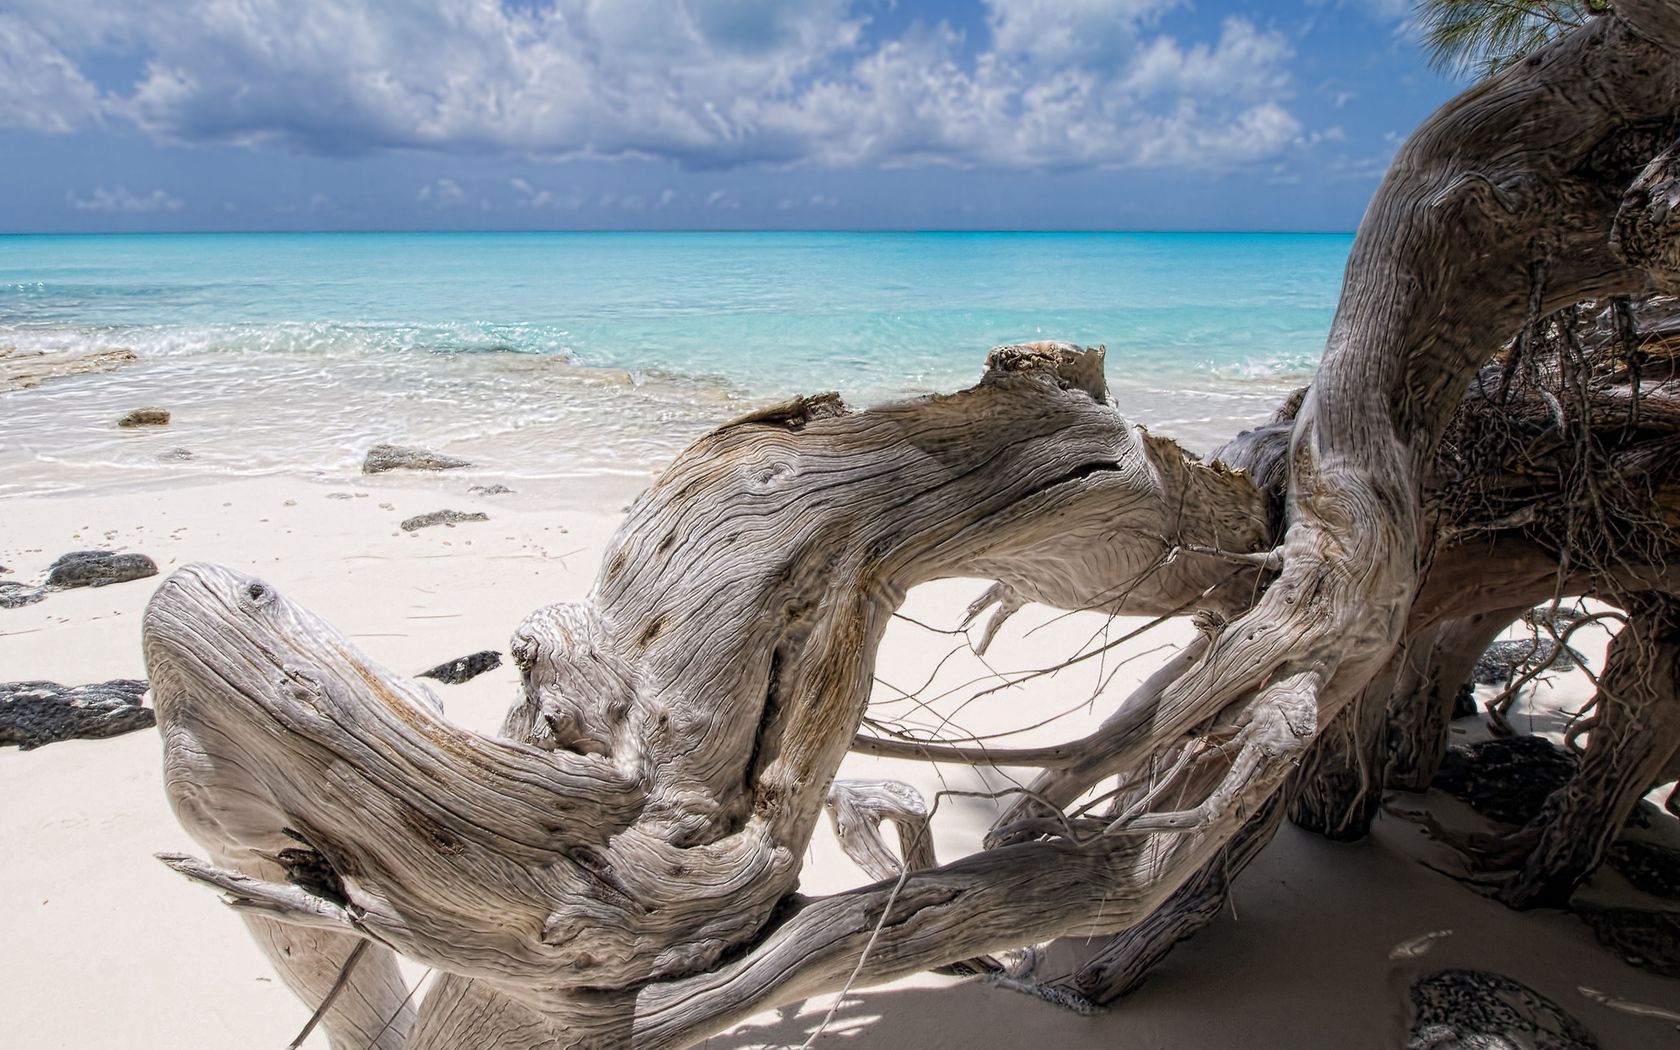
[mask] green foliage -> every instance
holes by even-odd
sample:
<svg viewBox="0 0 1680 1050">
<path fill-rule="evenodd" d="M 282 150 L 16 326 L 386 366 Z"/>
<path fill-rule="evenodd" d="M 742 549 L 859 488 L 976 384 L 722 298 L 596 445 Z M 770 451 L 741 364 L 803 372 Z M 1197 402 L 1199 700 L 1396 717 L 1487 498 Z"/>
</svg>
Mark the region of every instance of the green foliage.
<svg viewBox="0 0 1680 1050">
<path fill-rule="evenodd" d="M 1418 0 L 1417 17 L 1432 67 L 1452 75 L 1486 78 L 1498 74 L 1559 35 L 1584 23 L 1590 16 L 1610 10 L 1610 0 Z"/>
</svg>

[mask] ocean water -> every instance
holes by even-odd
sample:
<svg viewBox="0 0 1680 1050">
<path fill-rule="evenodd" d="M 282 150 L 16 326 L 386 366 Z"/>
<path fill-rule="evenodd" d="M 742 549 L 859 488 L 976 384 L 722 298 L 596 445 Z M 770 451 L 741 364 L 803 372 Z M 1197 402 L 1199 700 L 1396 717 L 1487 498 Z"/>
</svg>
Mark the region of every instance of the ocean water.
<svg viewBox="0 0 1680 1050">
<path fill-rule="evenodd" d="M 1201 452 L 1265 416 L 1312 373 L 1332 316 L 1351 237 L 1317 235 L 893 233 L 307 234 L 0 237 L 0 353 L 25 354 L 130 349 L 140 360 L 111 373 L 62 379 L 0 397 L 0 495 L 206 473 L 304 472 L 329 477 L 350 473 L 375 441 L 421 444 L 472 459 L 499 476 L 557 479 L 604 474 L 645 478 L 708 427 L 772 399 L 835 389 L 856 405 L 972 384 L 990 346 L 1049 337 L 1108 347 L 1109 382 L 1124 414 Z M 113 421 L 132 407 L 168 407 L 175 422 L 159 431 L 118 431 Z"/>
</svg>

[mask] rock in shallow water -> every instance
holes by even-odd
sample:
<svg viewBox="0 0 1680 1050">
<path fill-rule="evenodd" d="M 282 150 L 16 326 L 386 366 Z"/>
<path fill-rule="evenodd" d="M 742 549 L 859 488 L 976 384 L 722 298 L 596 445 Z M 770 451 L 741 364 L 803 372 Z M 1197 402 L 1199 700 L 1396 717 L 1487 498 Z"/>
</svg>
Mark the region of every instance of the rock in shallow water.
<svg viewBox="0 0 1680 1050">
<path fill-rule="evenodd" d="M 426 677 L 449 684 L 459 684 L 500 666 L 502 661 L 499 652 L 492 650 L 487 650 L 474 653 L 437 666 L 420 673 L 418 677 Z"/>
<path fill-rule="evenodd" d="M 437 471 L 473 466 L 468 461 L 421 449 L 379 443 L 368 451 L 362 467 L 363 474 L 372 474 L 398 469 Z"/>
<path fill-rule="evenodd" d="M 488 521 L 488 515 L 482 512 L 463 512 L 445 509 L 415 516 L 404 520 L 400 526 L 402 530 L 412 532 L 422 528 L 440 525 L 452 526 L 456 523 L 467 522 Z"/>
<path fill-rule="evenodd" d="M 1553 1001 L 1521 983 L 1503 975 L 1484 971 L 1454 969 L 1442 971 L 1417 982 L 1410 990 L 1415 1019 L 1405 1050 L 1598 1050 L 1598 1042 L 1591 1032 Z"/>
<path fill-rule="evenodd" d="M 1541 737 L 1527 736 L 1488 740 L 1468 745 L 1449 746 L 1433 786 L 1461 800 L 1482 815 L 1510 824 L 1523 825 L 1539 814 L 1549 796 L 1573 777 L 1578 762 L 1573 754 Z"/>
<path fill-rule="evenodd" d="M 155 726 L 155 712 L 139 704 L 148 684 L 145 680 L 119 680 L 73 687 L 42 681 L 0 683 L 0 745 L 15 745 L 26 751 L 56 741 L 77 738 L 104 738 Z"/>
<path fill-rule="evenodd" d="M 70 552 L 57 559 L 49 569 L 46 583 L 48 587 L 69 588 L 88 586 L 98 587 L 158 575 L 158 567 L 149 557 L 134 553 L 120 553 L 96 550 Z"/>
<path fill-rule="evenodd" d="M 155 426 L 163 426 L 169 424 L 172 415 L 168 410 L 157 408 L 140 408 L 129 412 L 119 419 L 117 425 L 123 428 L 131 428 Z"/>
</svg>

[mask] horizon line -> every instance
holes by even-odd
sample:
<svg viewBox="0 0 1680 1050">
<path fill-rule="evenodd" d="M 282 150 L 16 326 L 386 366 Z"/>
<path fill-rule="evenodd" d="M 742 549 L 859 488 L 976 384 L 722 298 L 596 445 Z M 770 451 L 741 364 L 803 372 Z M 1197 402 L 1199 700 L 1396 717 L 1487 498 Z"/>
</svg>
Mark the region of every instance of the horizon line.
<svg viewBox="0 0 1680 1050">
<path fill-rule="evenodd" d="M 1023 235 L 1096 234 L 1243 236 L 1354 236 L 1358 230 L 1296 229 L 1206 229 L 1075 227 L 1018 228 L 1014 227 L 846 227 L 822 228 L 745 227 L 618 227 L 581 229 L 571 228 L 515 229 L 501 228 L 398 229 L 387 228 L 237 229 L 199 230 L 0 230 L 0 237 L 198 236 L 305 235 L 504 235 L 735 234 L 1019 234 Z"/>
</svg>

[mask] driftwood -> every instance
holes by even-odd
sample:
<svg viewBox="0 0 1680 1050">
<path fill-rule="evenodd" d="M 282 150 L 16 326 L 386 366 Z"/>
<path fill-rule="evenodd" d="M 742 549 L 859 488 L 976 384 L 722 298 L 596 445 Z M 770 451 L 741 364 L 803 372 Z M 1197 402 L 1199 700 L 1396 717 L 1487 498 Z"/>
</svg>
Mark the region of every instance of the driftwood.
<svg viewBox="0 0 1680 1050">
<path fill-rule="evenodd" d="M 1500 898 L 1517 907 L 1564 905 L 1575 888 L 1595 869 L 1636 804 L 1680 746 L 1680 601 L 1667 596 L 1639 595 L 1629 602 L 1629 624 L 1613 638 L 1598 693 L 1599 724 L 1592 734 L 1574 779 L 1549 799 L 1544 811 L 1506 844 L 1521 846 L 1521 865 L 1500 890 Z"/>
<path fill-rule="evenodd" d="M 1268 836 L 1274 800 L 1330 725 L 1351 716 L 1353 744 L 1322 755 L 1301 787 L 1319 814 L 1361 814 L 1373 787 L 1364 759 L 1406 666 L 1397 650 L 1448 622 L 1525 606 L 1553 593 L 1674 592 L 1663 514 L 1616 534 L 1616 555 L 1561 568 L 1550 517 L 1561 480 L 1522 474 L 1495 500 L 1484 486 L 1503 445 L 1463 431 L 1466 391 L 1499 347 L 1519 335 L 1491 396 L 1504 405 L 1539 320 L 1587 299 L 1671 290 L 1680 274 L 1673 149 L 1680 122 L 1680 10 L 1664 0 L 1619 0 L 1615 10 L 1443 108 L 1403 148 L 1360 229 L 1322 364 L 1311 389 L 1283 418 L 1204 464 L 1122 418 L 1106 393 L 1101 353 L 1050 342 L 995 350 L 974 389 L 851 413 L 833 395 L 799 399 L 726 425 L 688 449 L 630 510 L 587 600 L 534 612 L 512 640 L 524 693 L 495 739 L 451 726 L 426 688 L 374 665 L 338 632 L 264 583 L 223 568 L 193 565 L 168 578 L 145 614 L 144 637 L 175 811 L 209 858 L 170 857 L 177 870 L 224 892 L 288 981 L 312 1007 L 326 997 L 358 943 L 369 942 L 321 1023 L 337 1047 L 683 1047 L 771 1006 L 1060 937 L 1140 929 L 1084 987 L 1121 990 L 1154 955 Z M 910 586 L 959 574 L 993 580 L 994 623 L 1024 602 L 1161 617 L 1199 612 L 1201 632 L 1083 740 L 1003 751 L 859 738 L 881 634 Z M 849 750 L 1037 767 L 1041 771 L 976 854 L 938 867 L 915 855 L 917 814 L 887 789 L 833 795 L 834 770 Z M 1647 480 L 1644 504 L 1673 507 L 1661 463 L 1637 459 L 1675 392 L 1637 372 L 1582 386 L 1571 405 L 1597 419 L 1643 405 L 1620 445 L 1619 472 Z M 884 882 L 817 900 L 796 893 L 804 848 L 831 797 L 865 833 L 853 853 Z M 417 1008 L 405 1000 L 394 952 L 440 971 Z M 889 816 L 912 832 L 896 865 L 874 825 Z M 1102 816 L 1074 806 L 1119 776 Z M 1442 462 L 1470 463 L 1467 478 L 1442 477 Z"/>
</svg>

